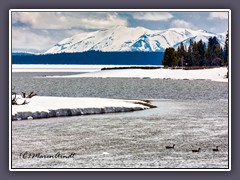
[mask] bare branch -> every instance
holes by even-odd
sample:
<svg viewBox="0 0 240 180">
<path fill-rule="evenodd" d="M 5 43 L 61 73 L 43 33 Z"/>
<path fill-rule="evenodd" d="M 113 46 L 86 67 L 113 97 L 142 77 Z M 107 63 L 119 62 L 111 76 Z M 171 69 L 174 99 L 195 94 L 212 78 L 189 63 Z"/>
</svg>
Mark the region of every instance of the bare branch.
<svg viewBox="0 0 240 180">
<path fill-rule="evenodd" d="M 25 98 L 26 98 L 26 93 L 22 92 L 22 97 Z"/>
<path fill-rule="evenodd" d="M 33 98 L 31 97 L 38 95 L 36 93 L 32 92 L 27 96 L 25 97 L 28 98 Z"/>
<path fill-rule="evenodd" d="M 12 105 L 17 105 L 17 101 L 16 94 L 15 92 L 12 92 L 12 94 L 14 97 L 12 99 Z"/>
<path fill-rule="evenodd" d="M 16 100 L 20 98 L 18 97 L 17 99 L 17 93 L 12 91 L 12 105 L 24 105 L 30 103 L 26 101 L 26 98 L 33 98 L 31 97 L 38 95 L 36 93 L 32 92 L 28 95 L 27 96 L 25 92 L 22 92 L 22 95 L 21 95 L 24 101 L 22 102 L 22 99 L 21 101 L 22 103 L 20 103 Z M 15 88 L 14 86 L 13 89 Z"/>
</svg>

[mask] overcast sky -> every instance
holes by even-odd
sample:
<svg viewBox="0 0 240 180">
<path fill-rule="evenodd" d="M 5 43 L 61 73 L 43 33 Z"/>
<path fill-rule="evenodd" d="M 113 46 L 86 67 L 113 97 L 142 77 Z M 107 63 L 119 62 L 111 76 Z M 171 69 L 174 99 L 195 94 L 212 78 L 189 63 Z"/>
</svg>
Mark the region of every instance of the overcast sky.
<svg viewBox="0 0 240 180">
<path fill-rule="evenodd" d="M 137 27 L 139 26 L 154 30 L 161 30 L 175 27 L 195 29 L 193 30 L 202 29 L 216 33 L 222 33 L 228 31 L 228 12 L 12 12 L 12 47 L 16 48 L 45 50 L 53 46 L 58 42 L 63 39 L 82 32 L 88 32 L 103 29 L 110 28 L 114 26 L 120 25 L 128 27 Z"/>
</svg>

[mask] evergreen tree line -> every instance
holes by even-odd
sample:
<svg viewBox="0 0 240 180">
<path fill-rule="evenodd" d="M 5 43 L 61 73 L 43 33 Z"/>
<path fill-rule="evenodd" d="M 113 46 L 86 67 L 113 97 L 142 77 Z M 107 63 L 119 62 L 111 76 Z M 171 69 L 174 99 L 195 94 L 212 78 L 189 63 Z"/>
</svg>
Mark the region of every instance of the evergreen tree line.
<svg viewBox="0 0 240 180">
<path fill-rule="evenodd" d="M 208 43 L 207 47 L 206 44 L 201 40 L 197 42 L 190 39 L 189 46 L 188 48 L 181 43 L 177 48 L 177 50 L 171 47 L 170 48 L 166 48 L 164 55 L 164 57 L 162 63 L 165 66 L 171 66 L 169 67 L 176 66 L 227 66 L 228 64 L 228 56 L 229 52 L 228 47 L 228 34 L 227 32 L 224 48 L 222 48 L 218 40 L 215 36 L 208 39 Z"/>
</svg>

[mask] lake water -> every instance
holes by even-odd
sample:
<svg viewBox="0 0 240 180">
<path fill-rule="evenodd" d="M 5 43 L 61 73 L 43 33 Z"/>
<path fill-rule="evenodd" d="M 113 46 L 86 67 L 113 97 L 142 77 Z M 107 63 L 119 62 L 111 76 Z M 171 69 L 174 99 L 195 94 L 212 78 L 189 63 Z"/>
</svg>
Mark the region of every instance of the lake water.
<svg viewBox="0 0 240 180">
<path fill-rule="evenodd" d="M 158 108 L 128 113 L 123 113 L 55 118 L 48 119 L 20 121 L 12 122 L 12 167 L 15 168 L 228 168 L 228 83 L 199 80 L 190 81 L 186 80 L 133 79 L 129 78 L 46 78 L 45 75 L 58 75 L 75 74 L 73 73 L 13 73 L 12 79 L 12 83 L 17 93 L 35 91 L 38 95 L 53 96 L 86 97 L 119 98 L 142 99 L 151 99 L 153 104 L 158 106 Z M 65 154 L 76 153 L 75 158 L 63 159 L 51 159 L 47 158 L 37 159 L 26 159 L 20 158 L 20 154 L 27 151 L 49 155 L 55 154 L 58 152 Z M 166 149 L 165 146 L 175 144 L 175 149 Z M 200 153 L 193 153 L 192 150 L 201 147 Z M 219 145 L 219 152 L 214 152 L 211 150 Z"/>
</svg>

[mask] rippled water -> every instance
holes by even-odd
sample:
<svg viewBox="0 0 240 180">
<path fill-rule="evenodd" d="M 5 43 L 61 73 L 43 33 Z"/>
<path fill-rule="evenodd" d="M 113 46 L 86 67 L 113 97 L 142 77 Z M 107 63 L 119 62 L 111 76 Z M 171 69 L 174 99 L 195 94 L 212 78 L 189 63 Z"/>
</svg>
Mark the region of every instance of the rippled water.
<svg viewBox="0 0 240 180">
<path fill-rule="evenodd" d="M 12 163 L 14 168 L 134 168 L 228 168 L 228 84 L 226 83 L 198 80 L 193 81 L 183 80 L 126 79 L 120 78 L 73 78 L 69 79 L 61 78 L 45 78 L 41 75 L 50 75 L 47 73 L 13 73 L 13 84 L 17 92 L 28 92 L 33 91 L 38 93 L 38 95 L 59 96 L 88 97 L 154 99 L 153 102 L 158 108 L 136 112 L 72 117 L 56 118 L 27 121 L 20 121 L 12 122 L 12 150 L 13 158 Z M 53 154 L 59 152 L 66 154 L 73 152 L 77 155 L 72 159 L 23 159 L 18 156 L 25 151 L 47 154 Z M 175 149 L 169 150 L 165 149 L 165 145 L 171 145 L 176 144 Z M 192 153 L 191 149 L 197 149 L 199 146 L 202 150 L 198 153 Z M 213 152 L 212 149 L 219 145 L 219 152 Z M 57 73 L 51 73 L 52 76 Z"/>
<path fill-rule="evenodd" d="M 15 90 L 19 93 L 24 92 L 28 92 L 35 91 L 38 95 L 57 96 L 80 97 L 91 97 L 114 98 L 126 98 L 149 99 L 172 99 L 195 100 L 207 100 L 228 99 L 228 84 L 223 82 L 217 82 L 201 80 L 190 81 L 188 80 L 171 80 L 127 78 L 46 78 L 41 75 L 50 75 L 47 73 L 34 73 L 34 78 L 27 73 L 28 75 L 24 73 L 14 73 L 13 78 L 12 85 L 15 86 Z M 58 74 L 56 73 L 51 73 L 51 75 Z M 62 73 L 63 75 L 67 73 Z"/>
</svg>

